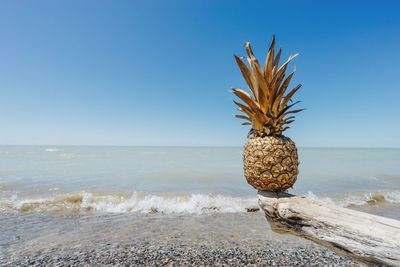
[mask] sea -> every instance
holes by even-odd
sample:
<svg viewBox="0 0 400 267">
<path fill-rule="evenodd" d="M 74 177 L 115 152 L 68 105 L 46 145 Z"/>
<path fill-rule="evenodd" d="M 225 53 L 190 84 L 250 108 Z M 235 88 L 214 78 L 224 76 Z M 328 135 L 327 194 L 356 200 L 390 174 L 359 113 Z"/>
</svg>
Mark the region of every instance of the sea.
<svg viewBox="0 0 400 267">
<path fill-rule="evenodd" d="M 52 247 L 89 245 L 95 242 L 141 239 L 167 239 L 184 237 L 195 242 L 203 241 L 209 243 L 216 242 L 228 236 L 229 242 L 240 242 L 251 239 L 264 238 L 268 225 L 257 204 L 257 191 L 248 185 L 243 175 L 242 162 L 243 147 L 173 147 L 97 146 L 0 146 L 0 260 Z M 305 196 L 331 204 L 400 220 L 400 149 L 360 148 L 299 148 L 299 175 L 296 183 L 289 193 Z"/>
</svg>

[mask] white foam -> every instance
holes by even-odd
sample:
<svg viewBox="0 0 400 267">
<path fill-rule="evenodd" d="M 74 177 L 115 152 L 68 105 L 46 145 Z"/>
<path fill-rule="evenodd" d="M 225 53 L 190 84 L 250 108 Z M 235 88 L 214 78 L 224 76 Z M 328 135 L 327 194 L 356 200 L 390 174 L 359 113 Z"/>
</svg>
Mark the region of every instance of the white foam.
<svg viewBox="0 0 400 267">
<path fill-rule="evenodd" d="M 110 212 L 144 212 L 142 213 L 158 212 L 170 214 L 173 213 L 186 213 L 197 214 L 213 212 L 229 213 L 234 212 L 246 212 L 246 208 L 257 207 L 256 197 L 252 199 L 228 196 L 218 195 L 195 194 L 180 196 L 172 196 L 168 197 L 156 195 L 147 195 L 140 197 L 136 192 L 128 199 L 119 202 L 114 199 L 109 199 L 105 198 L 99 201 L 99 199 L 93 197 L 90 193 L 85 195 L 82 204 L 85 207 L 90 207 L 97 211 Z"/>
<path fill-rule="evenodd" d="M 229 195 L 215 194 L 142 194 L 134 192 L 131 196 L 116 194 L 110 194 L 81 191 L 76 193 L 66 194 L 54 194 L 50 197 L 34 198 L 24 198 L 16 194 L 9 198 L 0 200 L 0 212 L 39 212 L 70 211 L 81 212 L 92 211 L 116 213 L 125 213 L 129 212 L 144 213 L 150 213 L 155 212 L 168 214 L 181 213 L 193 214 L 214 213 L 230 213 L 245 212 L 249 210 L 258 210 L 257 197 L 242 197 Z M 356 192 L 347 194 L 330 196 L 318 196 L 310 191 L 304 196 L 333 205 L 344 207 L 368 205 L 380 203 L 392 203 L 396 204 L 400 203 L 400 190 L 377 190 L 366 192 Z"/>
<path fill-rule="evenodd" d="M 400 203 L 400 192 L 396 191 L 397 192 L 389 192 L 385 194 L 385 200 L 392 203 Z"/>
<path fill-rule="evenodd" d="M 313 192 L 309 191 L 305 196 L 310 198 L 324 202 L 329 204 L 343 207 L 356 206 L 361 206 L 385 201 L 391 203 L 396 203 L 394 204 L 400 203 L 400 190 L 377 190 L 370 192 L 362 192 L 354 193 L 332 197 L 326 197 L 316 196 Z"/>
<path fill-rule="evenodd" d="M 343 207 L 356 206 L 360 206 L 367 205 L 369 201 L 371 201 L 375 202 L 371 194 L 365 193 L 367 194 L 356 196 L 352 196 L 348 197 L 343 200 L 341 200 L 337 201 L 339 206 Z"/>
<path fill-rule="evenodd" d="M 59 149 L 55 148 L 46 148 L 48 149 L 44 149 L 44 151 L 49 152 L 54 152 L 61 151 Z"/>
<path fill-rule="evenodd" d="M 315 200 L 316 200 L 324 202 L 328 204 L 335 205 L 337 205 L 331 198 L 327 197 L 319 197 L 312 192 L 313 191 L 308 191 L 306 195 L 304 196 Z"/>
<path fill-rule="evenodd" d="M 36 212 L 47 211 L 94 211 L 119 213 L 132 212 L 147 213 L 156 212 L 168 214 L 179 213 L 197 214 L 208 213 L 226 213 L 245 212 L 249 209 L 258 209 L 257 199 L 255 197 L 251 198 L 240 197 L 225 195 L 199 194 L 173 195 L 139 194 L 135 192 L 129 197 L 116 194 L 103 194 L 103 195 L 85 191 L 82 191 L 77 193 L 61 195 L 47 198 L 25 199 L 16 199 L 0 201 L 0 211 L 4 212 L 11 211 L 17 212 L 26 211 Z"/>
<path fill-rule="evenodd" d="M 61 189 L 57 187 L 56 187 L 52 188 L 49 188 L 49 191 L 57 191 Z"/>
</svg>

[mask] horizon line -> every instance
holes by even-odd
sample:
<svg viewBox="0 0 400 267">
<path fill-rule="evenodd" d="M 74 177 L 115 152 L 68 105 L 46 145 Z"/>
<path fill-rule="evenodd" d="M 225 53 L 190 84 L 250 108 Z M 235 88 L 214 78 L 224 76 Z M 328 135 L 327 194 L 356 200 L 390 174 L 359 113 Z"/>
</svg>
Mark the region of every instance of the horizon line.
<svg viewBox="0 0 400 267">
<path fill-rule="evenodd" d="M 83 146 L 90 147 L 200 147 L 198 148 L 205 147 L 219 147 L 224 148 L 235 147 L 235 148 L 239 147 L 243 147 L 245 145 L 187 145 L 118 145 L 96 144 L 0 144 L 0 146 L 25 146 L 42 147 L 46 146 L 47 147 L 51 146 L 68 147 L 79 147 L 77 146 L 85 147 Z M 355 149 L 400 149 L 400 147 L 396 147 L 374 146 L 370 147 L 364 146 L 297 146 L 297 148 L 314 148 L 337 149 L 350 149 L 348 148 Z"/>
</svg>

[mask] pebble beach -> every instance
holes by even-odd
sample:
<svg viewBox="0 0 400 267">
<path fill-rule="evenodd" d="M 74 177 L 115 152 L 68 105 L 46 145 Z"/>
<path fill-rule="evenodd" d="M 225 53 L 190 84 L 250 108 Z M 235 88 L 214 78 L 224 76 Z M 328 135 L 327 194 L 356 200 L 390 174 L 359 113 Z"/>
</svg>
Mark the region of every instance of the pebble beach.
<svg viewBox="0 0 400 267">
<path fill-rule="evenodd" d="M 264 247 L 240 246 L 215 247 L 201 246 L 190 246 L 180 243 L 165 245 L 146 243 L 135 243 L 131 244 L 109 244 L 100 246 L 94 249 L 70 249 L 64 250 L 58 249 L 54 249 L 42 251 L 16 259 L 6 261 L 2 263 L 2 266 L 101 266 L 246 266 L 360 266 L 323 248 L 311 245 L 298 245 L 294 246 L 288 245 L 284 247 L 275 247 L 273 243 L 265 244 Z"/>
<path fill-rule="evenodd" d="M 0 258 L 0 266 L 359 266 L 351 261 L 309 241 L 292 236 L 272 233 L 261 211 L 244 214 L 213 214 L 194 216 L 174 216 L 148 215 L 144 221 L 133 215 L 111 215 L 83 216 L 72 214 L 39 216 L 31 214 L 22 219 L 18 216 L 8 223 L 13 225 L 13 233 L 2 233 L 1 246 L 3 254 Z M 43 223 L 44 227 L 35 231 L 33 221 L 39 220 Z M 34 227 L 27 234 L 27 228 L 30 224 Z M 25 236 L 19 236 L 20 231 L 25 231 Z M 4 242 L 5 238 L 14 242 Z"/>
</svg>

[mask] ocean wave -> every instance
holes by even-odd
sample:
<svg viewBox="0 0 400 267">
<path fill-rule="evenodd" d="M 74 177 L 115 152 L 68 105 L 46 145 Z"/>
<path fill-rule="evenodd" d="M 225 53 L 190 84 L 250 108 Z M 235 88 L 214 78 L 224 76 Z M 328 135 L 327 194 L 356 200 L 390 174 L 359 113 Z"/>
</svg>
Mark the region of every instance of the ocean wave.
<svg viewBox="0 0 400 267">
<path fill-rule="evenodd" d="M 239 197 L 226 195 L 200 194 L 144 194 L 134 193 L 130 196 L 119 194 L 106 194 L 84 191 L 75 193 L 65 194 L 51 197 L 31 199 L 24 199 L 16 198 L 5 200 L 0 200 L 0 212 L 4 213 L 15 212 L 60 212 L 64 211 L 79 212 L 95 211 L 102 212 L 124 213 L 128 212 L 173 214 L 178 213 L 198 214 L 207 213 L 223 213 L 250 212 L 259 210 L 256 197 L 252 198 Z"/>
<path fill-rule="evenodd" d="M 44 151 L 49 152 L 54 152 L 61 151 L 59 149 L 55 148 L 46 148 L 48 149 L 44 149 Z"/>
<path fill-rule="evenodd" d="M 368 191 L 354 192 L 345 194 L 330 196 L 316 196 L 313 192 L 309 191 L 305 196 L 310 198 L 324 202 L 328 204 L 335 205 L 348 208 L 354 206 L 374 205 L 387 203 L 390 204 L 400 204 L 400 190 L 377 190 L 373 191 Z"/>
<path fill-rule="evenodd" d="M 16 194 L 6 199 L 0 199 L 0 213 L 21 212 L 92 212 L 121 213 L 133 212 L 142 213 L 183 214 L 226 213 L 248 212 L 259 211 L 257 201 L 257 197 L 241 197 L 229 195 L 215 194 L 147 194 L 134 192 L 130 195 L 105 193 L 86 191 L 80 191 L 75 193 L 63 194 L 53 194 L 52 196 L 40 198 L 24 198 Z M 330 204 L 348 208 L 360 206 L 365 206 L 391 204 L 400 204 L 400 190 L 377 190 L 373 191 L 355 192 L 345 194 L 335 195 L 317 195 L 310 191 L 305 196 L 309 198 L 324 202 Z"/>
</svg>

